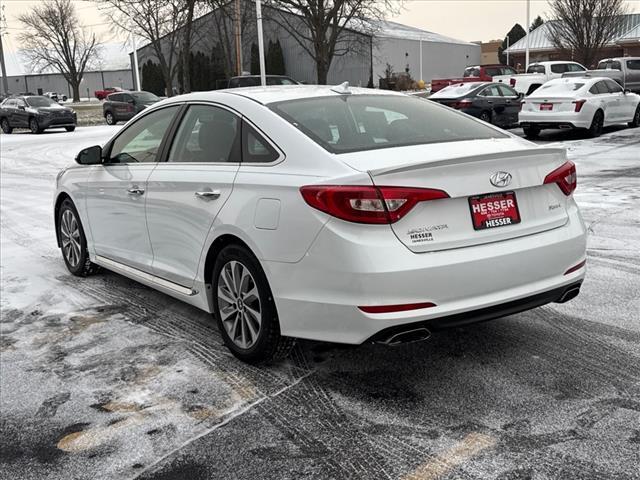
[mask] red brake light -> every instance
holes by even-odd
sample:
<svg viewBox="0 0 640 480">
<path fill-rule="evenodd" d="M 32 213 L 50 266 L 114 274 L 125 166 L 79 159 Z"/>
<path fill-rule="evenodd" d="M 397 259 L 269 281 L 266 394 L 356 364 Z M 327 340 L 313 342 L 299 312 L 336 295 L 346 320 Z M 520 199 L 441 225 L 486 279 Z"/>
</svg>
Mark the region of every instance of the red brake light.
<svg viewBox="0 0 640 480">
<path fill-rule="evenodd" d="M 576 100 L 578 101 L 574 101 L 571 103 L 575 104 L 575 112 L 577 113 L 581 111 L 582 107 L 586 102 L 586 100 Z"/>
<path fill-rule="evenodd" d="M 567 196 L 571 195 L 577 186 L 577 176 L 575 164 L 569 161 L 547 175 L 544 180 L 544 184 L 556 183 L 565 195 Z"/>
<path fill-rule="evenodd" d="M 568 269 L 564 274 L 565 275 L 567 275 L 579 270 L 583 268 L 586 264 L 586 260 L 585 260 Z"/>
<path fill-rule="evenodd" d="M 516 79 L 514 78 L 510 78 L 510 85 L 511 87 L 515 87 L 516 83 Z"/>
<path fill-rule="evenodd" d="M 461 100 L 463 101 L 458 101 L 456 102 L 452 105 L 454 109 L 457 109 L 468 108 L 472 106 L 472 102 L 468 100 Z"/>
<path fill-rule="evenodd" d="M 307 204 L 319 210 L 341 219 L 351 222 L 369 224 L 386 224 L 395 223 L 403 217 L 419 202 L 450 197 L 442 190 L 418 188 L 382 186 L 349 186 L 319 185 L 317 186 L 303 186 L 300 190 L 303 197 Z"/>
<path fill-rule="evenodd" d="M 360 306 L 357 308 L 366 313 L 371 313 L 375 314 L 384 313 L 398 312 L 412 310 L 435 307 L 436 305 L 430 302 L 426 302 L 422 303 L 393 305 L 367 306 Z"/>
</svg>

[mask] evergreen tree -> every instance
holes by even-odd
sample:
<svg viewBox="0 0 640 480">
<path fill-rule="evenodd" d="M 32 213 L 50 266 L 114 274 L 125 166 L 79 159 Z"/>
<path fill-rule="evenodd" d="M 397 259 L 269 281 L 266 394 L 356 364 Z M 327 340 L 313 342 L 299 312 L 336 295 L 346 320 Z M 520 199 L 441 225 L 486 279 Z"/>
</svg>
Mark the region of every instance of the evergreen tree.
<svg viewBox="0 0 640 480">
<path fill-rule="evenodd" d="M 165 94 L 165 89 L 164 78 L 160 66 L 152 62 L 152 60 L 148 60 L 142 67 L 142 89 L 163 97 Z"/>
<path fill-rule="evenodd" d="M 259 54 L 259 49 L 257 43 L 252 43 L 251 48 L 250 71 L 252 75 L 260 75 Z"/>
<path fill-rule="evenodd" d="M 540 26 L 544 24 L 544 20 L 538 15 L 534 20 L 530 27 L 529 28 L 529 32 L 531 32 Z"/>
<path fill-rule="evenodd" d="M 506 64 L 506 53 L 503 52 L 507 49 L 507 44 L 514 45 L 518 41 L 526 36 L 527 33 L 521 25 L 516 23 L 508 33 L 498 50 L 499 61 L 503 64 Z"/>
<path fill-rule="evenodd" d="M 285 75 L 286 73 L 283 51 L 279 40 L 276 40 L 276 42 L 269 41 L 265 62 L 266 64 L 266 73 L 272 75 Z"/>
</svg>

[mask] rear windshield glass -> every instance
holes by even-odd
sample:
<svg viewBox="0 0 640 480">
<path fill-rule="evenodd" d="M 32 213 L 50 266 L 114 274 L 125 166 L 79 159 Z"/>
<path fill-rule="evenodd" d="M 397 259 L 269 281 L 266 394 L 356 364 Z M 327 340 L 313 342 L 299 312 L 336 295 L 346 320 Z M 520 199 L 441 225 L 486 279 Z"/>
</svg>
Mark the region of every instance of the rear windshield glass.
<svg viewBox="0 0 640 480">
<path fill-rule="evenodd" d="M 28 97 L 25 99 L 28 105 L 32 107 L 46 107 L 57 104 L 49 98 L 41 96 L 35 96 L 33 97 Z"/>
<path fill-rule="evenodd" d="M 579 90 L 581 88 L 585 85 L 585 83 L 573 82 L 564 82 L 560 83 L 548 83 L 539 88 L 539 92 L 545 94 L 545 95 L 551 93 L 556 94 L 567 93 Z"/>
<path fill-rule="evenodd" d="M 448 86 L 433 94 L 430 98 L 457 98 L 466 95 L 472 91 L 484 84 L 480 83 L 475 83 L 471 83 L 459 84 Z"/>
<path fill-rule="evenodd" d="M 539 73 L 543 74 L 545 73 L 545 69 L 544 65 L 532 65 L 528 67 L 527 72 L 528 73 Z"/>
<path fill-rule="evenodd" d="M 293 100 L 271 104 L 270 108 L 327 150 L 334 153 L 343 153 L 385 148 L 476 139 L 507 138 L 507 135 L 474 120 L 465 115 L 427 100 L 405 96 L 363 95 L 347 95 L 343 96 Z"/>
<path fill-rule="evenodd" d="M 464 71 L 463 77 L 476 77 L 480 76 L 480 68 L 478 67 L 467 67 Z"/>
<path fill-rule="evenodd" d="M 159 101 L 158 97 L 152 93 L 148 92 L 137 92 L 135 93 L 131 93 L 131 97 L 132 95 L 137 101 L 144 102 L 154 102 Z"/>
<path fill-rule="evenodd" d="M 597 69 L 606 70 L 620 70 L 622 69 L 621 64 L 619 61 L 601 61 L 598 65 Z"/>
</svg>

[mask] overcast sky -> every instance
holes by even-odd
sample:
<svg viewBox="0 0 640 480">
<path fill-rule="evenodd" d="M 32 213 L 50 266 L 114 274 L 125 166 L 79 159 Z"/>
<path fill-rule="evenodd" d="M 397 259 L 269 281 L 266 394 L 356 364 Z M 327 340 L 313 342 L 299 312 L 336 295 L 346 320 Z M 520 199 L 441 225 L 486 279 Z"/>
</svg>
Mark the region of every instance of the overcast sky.
<svg viewBox="0 0 640 480">
<path fill-rule="evenodd" d="M 406 0 L 400 13 L 390 18 L 395 21 L 466 41 L 485 41 L 502 38 L 516 22 L 524 26 L 526 18 L 526 0 Z M 114 33 L 103 12 L 100 12 L 95 2 L 80 0 L 74 0 L 78 14 L 85 25 L 93 30 L 106 42 L 124 42 L 122 34 Z M 4 5 L 9 35 L 4 37 L 9 64 L 15 56 L 15 50 L 21 48 L 16 38 L 21 26 L 16 16 L 27 11 L 40 2 L 31 0 L 0 0 L 0 4 Z M 531 19 L 538 15 L 546 18 L 549 9 L 547 0 L 531 0 Z M 628 0 L 628 6 L 632 12 L 640 13 L 640 0 Z"/>
</svg>

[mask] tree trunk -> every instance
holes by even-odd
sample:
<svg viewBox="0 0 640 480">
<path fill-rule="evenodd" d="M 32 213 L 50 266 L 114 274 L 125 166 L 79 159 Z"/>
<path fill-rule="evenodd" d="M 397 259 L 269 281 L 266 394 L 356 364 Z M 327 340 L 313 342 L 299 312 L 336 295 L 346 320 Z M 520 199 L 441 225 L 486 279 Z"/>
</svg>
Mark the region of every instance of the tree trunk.
<svg viewBox="0 0 640 480">
<path fill-rule="evenodd" d="M 183 86 L 184 93 L 188 93 L 191 92 L 191 49 L 192 27 L 195 4 L 195 0 L 188 0 L 187 5 L 188 10 L 184 33 L 182 50 Z"/>
<path fill-rule="evenodd" d="M 73 97 L 73 102 L 80 102 L 80 87 L 79 82 L 71 82 L 72 91 Z"/>
</svg>

